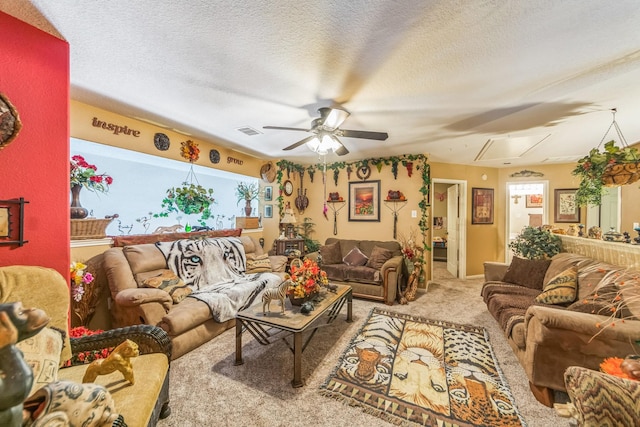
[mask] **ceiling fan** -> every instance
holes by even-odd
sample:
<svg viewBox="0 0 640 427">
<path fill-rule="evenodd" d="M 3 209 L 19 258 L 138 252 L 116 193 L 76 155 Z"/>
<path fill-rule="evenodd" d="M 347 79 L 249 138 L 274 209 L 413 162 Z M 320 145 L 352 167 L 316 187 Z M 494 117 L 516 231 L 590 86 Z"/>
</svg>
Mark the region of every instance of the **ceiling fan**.
<svg viewBox="0 0 640 427">
<path fill-rule="evenodd" d="M 317 109 L 321 117 L 312 120 L 310 129 L 302 128 L 271 126 L 263 126 L 264 129 L 303 131 L 313 133 L 312 135 L 284 148 L 283 150 L 290 150 L 305 144 L 313 151 L 323 155 L 331 151 L 335 152 L 339 156 L 345 155 L 350 152 L 337 137 L 346 137 L 378 140 L 383 141 L 388 138 L 387 132 L 378 132 L 340 129 L 339 127 L 346 119 L 351 114 L 344 109 L 325 107 Z"/>
</svg>

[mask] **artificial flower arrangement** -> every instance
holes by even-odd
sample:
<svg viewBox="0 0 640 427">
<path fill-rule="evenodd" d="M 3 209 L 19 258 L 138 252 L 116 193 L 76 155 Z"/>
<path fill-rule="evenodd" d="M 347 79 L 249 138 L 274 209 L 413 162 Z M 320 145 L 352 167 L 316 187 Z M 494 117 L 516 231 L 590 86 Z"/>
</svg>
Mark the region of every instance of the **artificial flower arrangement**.
<svg viewBox="0 0 640 427">
<path fill-rule="evenodd" d="M 85 264 L 78 262 L 73 262 L 70 266 L 71 294 L 74 301 L 79 302 L 81 301 L 85 293 L 85 286 L 93 282 L 94 276 L 89 272 L 84 272 L 87 267 Z"/>
<path fill-rule="evenodd" d="M 107 358 L 113 350 L 113 347 L 97 350 L 80 352 L 73 355 L 72 359 L 66 362 L 66 366 L 71 366 L 85 363 L 89 363 L 95 360 Z M 69 337 L 73 339 L 99 334 L 105 331 L 101 330 L 91 330 L 83 326 L 79 326 L 70 329 L 69 333 Z"/>
<path fill-rule="evenodd" d="M 290 277 L 291 283 L 286 293 L 293 298 L 304 298 L 314 293 L 319 292 L 321 286 L 326 286 L 328 283 L 328 279 L 325 271 L 322 270 L 316 262 L 308 258 L 303 261 L 301 266 L 292 265 L 290 268 Z"/>
<path fill-rule="evenodd" d="M 97 167 L 94 165 L 87 162 L 83 156 L 77 155 L 71 156 L 70 167 L 70 186 L 73 187 L 79 185 L 84 187 L 91 191 L 104 193 L 108 192 L 109 187 L 113 182 L 113 178 L 105 173 L 97 174 Z"/>
<path fill-rule="evenodd" d="M 181 142 L 181 153 L 180 151 L 181 156 L 190 162 L 196 162 L 199 158 L 200 150 L 197 143 L 191 140 Z"/>
</svg>

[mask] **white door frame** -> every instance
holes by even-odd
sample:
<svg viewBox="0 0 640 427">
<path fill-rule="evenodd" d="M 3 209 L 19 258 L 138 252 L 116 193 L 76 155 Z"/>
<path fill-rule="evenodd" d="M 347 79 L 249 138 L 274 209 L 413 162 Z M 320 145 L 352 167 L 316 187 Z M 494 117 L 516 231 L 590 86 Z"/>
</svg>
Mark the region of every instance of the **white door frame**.
<svg viewBox="0 0 640 427">
<path fill-rule="evenodd" d="M 509 247 L 511 229 L 510 231 L 511 205 L 511 185 L 532 184 L 543 184 L 543 216 L 542 220 L 543 224 L 550 224 L 550 203 L 551 197 L 549 194 L 549 180 L 537 180 L 535 181 L 511 181 L 505 183 L 505 189 L 506 199 L 505 203 L 506 209 L 505 223 L 504 262 L 509 263 L 511 262 L 511 250 Z"/>
<path fill-rule="evenodd" d="M 458 232 L 459 242 L 458 244 L 459 252 L 458 263 L 459 261 L 458 270 L 459 274 L 458 278 L 462 279 L 466 279 L 466 254 L 467 242 L 466 238 L 467 220 L 467 180 L 462 180 L 432 178 L 431 182 L 432 186 L 430 190 L 431 194 L 429 199 L 433 201 L 433 185 L 438 184 L 457 184 L 459 192 L 459 211 Z M 431 262 L 431 278 L 433 278 L 433 248 L 430 252 Z M 430 218 L 431 223 L 429 227 L 430 231 L 433 227 L 433 218 Z M 428 243 L 430 247 L 434 246 L 432 241 Z"/>
</svg>

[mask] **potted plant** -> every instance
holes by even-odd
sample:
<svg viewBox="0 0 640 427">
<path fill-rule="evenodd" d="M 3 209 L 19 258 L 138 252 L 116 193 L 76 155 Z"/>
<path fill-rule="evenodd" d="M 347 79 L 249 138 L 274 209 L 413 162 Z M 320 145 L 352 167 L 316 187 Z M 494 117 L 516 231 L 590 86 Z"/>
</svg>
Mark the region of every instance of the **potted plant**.
<svg viewBox="0 0 640 427">
<path fill-rule="evenodd" d="M 162 202 L 163 211 L 152 216 L 157 217 L 166 217 L 172 212 L 181 212 L 187 214 L 200 214 L 199 223 L 205 227 L 205 220 L 211 218 L 211 212 L 210 208 L 214 201 L 212 188 L 206 189 L 202 185 L 191 183 L 183 183 L 183 187 L 174 187 L 167 190 L 166 195 Z"/>
<path fill-rule="evenodd" d="M 605 150 L 601 151 L 597 148 L 593 148 L 588 155 L 579 160 L 576 168 L 572 171 L 573 175 L 580 177 L 581 181 L 576 194 L 576 202 L 579 206 L 592 205 L 600 205 L 604 187 L 630 184 L 640 179 L 640 154 L 637 148 L 626 146 L 621 148 L 615 145 L 615 141 L 611 140 L 603 145 Z"/>
<path fill-rule="evenodd" d="M 250 217 L 252 212 L 251 201 L 258 199 L 261 193 L 258 183 L 240 182 L 236 188 L 237 204 L 244 200 L 245 204 L 245 213 L 246 217 Z"/>
<path fill-rule="evenodd" d="M 516 256 L 528 259 L 548 259 L 561 252 L 562 247 L 562 243 L 559 237 L 547 230 L 537 227 L 527 226 L 522 231 L 513 241 L 509 243 L 509 248 L 513 250 Z"/>
<path fill-rule="evenodd" d="M 311 238 L 310 236 L 314 231 L 314 224 L 309 217 L 305 217 L 301 225 L 295 226 L 296 234 L 300 236 L 304 241 L 304 245 L 306 253 L 317 252 L 320 248 L 320 242 Z"/>
</svg>

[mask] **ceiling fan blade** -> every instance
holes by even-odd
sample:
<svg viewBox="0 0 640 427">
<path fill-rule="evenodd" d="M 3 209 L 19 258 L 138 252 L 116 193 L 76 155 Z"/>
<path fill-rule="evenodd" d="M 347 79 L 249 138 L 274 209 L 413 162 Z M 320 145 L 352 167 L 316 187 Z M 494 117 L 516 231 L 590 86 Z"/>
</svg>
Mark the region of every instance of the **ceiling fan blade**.
<svg viewBox="0 0 640 427">
<path fill-rule="evenodd" d="M 287 151 L 298 147 L 310 141 L 317 137 L 314 135 L 312 135 L 289 146 L 282 149 Z"/>
<path fill-rule="evenodd" d="M 349 151 L 341 142 L 341 147 L 334 152 L 339 156 L 342 156 L 348 154 L 349 152 Z"/>
<path fill-rule="evenodd" d="M 340 135 L 344 137 L 359 138 L 366 139 L 379 140 L 383 141 L 388 138 L 388 134 L 385 132 L 378 132 L 364 131 L 352 130 L 340 129 Z"/>
<path fill-rule="evenodd" d="M 346 119 L 351 114 L 347 111 L 342 109 L 331 108 L 327 107 L 323 107 L 318 110 L 321 115 L 322 125 L 329 130 L 333 130 L 338 128 Z"/>
<path fill-rule="evenodd" d="M 303 131 L 309 132 L 309 129 L 299 128 L 290 127 L 270 126 L 263 126 L 263 129 L 267 129 L 284 130 Z"/>
</svg>

